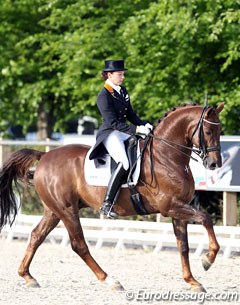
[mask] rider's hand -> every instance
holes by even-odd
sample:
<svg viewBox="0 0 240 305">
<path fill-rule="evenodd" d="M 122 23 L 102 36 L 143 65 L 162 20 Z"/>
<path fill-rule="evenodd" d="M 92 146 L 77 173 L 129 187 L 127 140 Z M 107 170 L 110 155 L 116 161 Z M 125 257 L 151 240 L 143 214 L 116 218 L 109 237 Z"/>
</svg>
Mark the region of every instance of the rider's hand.
<svg viewBox="0 0 240 305">
<path fill-rule="evenodd" d="M 139 125 L 141 126 L 137 126 L 136 130 L 136 134 L 142 137 L 143 138 L 144 138 L 149 134 L 151 130 L 143 125 Z"/>
<path fill-rule="evenodd" d="M 146 123 L 145 126 L 146 127 L 150 129 L 152 132 L 153 128 L 153 125 L 149 124 L 151 123 Z"/>
</svg>

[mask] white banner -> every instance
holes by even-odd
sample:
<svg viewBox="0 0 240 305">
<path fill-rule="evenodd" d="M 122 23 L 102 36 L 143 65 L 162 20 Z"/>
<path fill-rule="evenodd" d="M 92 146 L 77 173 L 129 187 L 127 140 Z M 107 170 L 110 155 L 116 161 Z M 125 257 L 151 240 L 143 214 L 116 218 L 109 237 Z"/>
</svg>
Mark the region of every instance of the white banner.
<svg viewBox="0 0 240 305">
<path fill-rule="evenodd" d="M 202 190 L 225 191 L 240 192 L 240 136 L 221 136 L 221 147 L 222 163 L 222 167 L 217 169 L 213 171 L 205 169 L 203 165 L 192 160 L 190 162 L 190 166 L 194 177 L 195 185 L 196 190 Z"/>
</svg>

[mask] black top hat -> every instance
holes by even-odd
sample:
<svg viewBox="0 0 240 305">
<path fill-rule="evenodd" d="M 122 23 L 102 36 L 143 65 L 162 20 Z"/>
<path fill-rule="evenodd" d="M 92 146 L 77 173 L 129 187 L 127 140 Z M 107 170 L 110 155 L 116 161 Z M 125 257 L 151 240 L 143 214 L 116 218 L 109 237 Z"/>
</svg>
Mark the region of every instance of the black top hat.
<svg viewBox="0 0 240 305">
<path fill-rule="evenodd" d="M 128 69 L 126 68 L 124 68 L 124 60 L 106 60 L 105 63 L 105 69 L 104 67 L 103 72 L 109 72 L 120 71 L 124 71 Z"/>
</svg>

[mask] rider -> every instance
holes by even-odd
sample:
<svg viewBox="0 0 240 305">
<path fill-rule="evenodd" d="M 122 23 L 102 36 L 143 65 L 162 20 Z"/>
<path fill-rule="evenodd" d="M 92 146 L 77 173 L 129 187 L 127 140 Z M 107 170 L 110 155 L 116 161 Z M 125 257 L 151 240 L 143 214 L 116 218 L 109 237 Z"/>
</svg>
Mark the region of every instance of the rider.
<svg viewBox="0 0 240 305">
<path fill-rule="evenodd" d="M 113 172 L 109 181 L 107 190 L 100 213 L 106 215 L 111 218 L 115 218 L 117 215 L 112 209 L 116 195 L 122 183 L 122 178 L 129 169 L 129 162 L 125 148 L 124 142 L 137 133 L 143 137 L 147 136 L 152 129 L 154 127 L 146 121 L 141 120 L 133 110 L 128 93 L 125 87 L 121 85 L 124 79 L 126 70 L 123 60 L 105 60 L 105 67 L 102 72 L 102 77 L 105 83 L 97 98 L 97 106 L 102 116 L 103 122 L 96 136 L 96 143 L 90 155 L 89 159 L 96 159 L 100 156 L 106 154 L 107 151 L 117 164 L 116 168 Z M 132 124 L 126 124 L 127 119 Z"/>
</svg>

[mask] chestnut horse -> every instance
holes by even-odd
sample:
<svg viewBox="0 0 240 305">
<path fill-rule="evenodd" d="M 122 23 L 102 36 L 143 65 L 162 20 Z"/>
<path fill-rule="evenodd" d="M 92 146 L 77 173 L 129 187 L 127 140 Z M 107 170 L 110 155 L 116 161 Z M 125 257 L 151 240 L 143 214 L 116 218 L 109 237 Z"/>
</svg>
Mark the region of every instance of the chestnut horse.
<svg viewBox="0 0 240 305">
<path fill-rule="evenodd" d="M 219 114 L 225 105 L 221 103 L 218 107 L 194 105 L 186 105 L 177 107 L 168 112 L 158 123 L 149 137 L 142 160 L 141 173 L 137 188 L 142 197 L 146 210 L 150 213 L 160 213 L 164 216 L 172 218 L 174 231 L 181 258 L 183 277 L 186 282 L 191 285 L 192 291 L 205 292 L 203 286 L 193 276 L 190 269 L 187 233 L 187 222 L 192 221 L 202 224 L 207 231 L 209 239 L 209 251 L 203 258 L 203 266 L 206 271 L 215 260 L 219 247 L 209 215 L 195 209 L 189 204 L 194 194 L 194 181 L 189 165 L 192 151 L 198 153 L 202 159 L 205 167 L 212 170 L 221 166 L 220 141 L 221 124 L 219 120 Z M 31 238 L 24 257 L 19 268 L 19 275 L 25 279 L 27 285 L 32 287 L 39 286 L 37 280 L 30 274 L 29 267 L 35 253 L 46 237 L 58 224 L 62 220 L 69 234 L 72 249 L 78 254 L 94 273 L 99 281 L 106 283 L 118 289 L 123 289 L 120 283 L 109 276 L 97 263 L 91 255 L 84 238 L 79 216 L 79 209 L 90 207 L 96 209 L 100 208 L 106 191 L 105 187 L 87 185 L 84 176 L 84 160 L 89 149 L 87 145 L 67 145 L 52 150 L 46 153 L 30 149 L 21 149 L 12 154 L 3 166 L 0 175 L 0 228 L 15 218 L 17 211 L 16 199 L 14 194 L 13 183 L 17 184 L 17 179 L 22 179 L 29 183 L 30 173 L 29 168 L 38 160 L 33 182 L 44 207 L 44 214 L 40 222 L 31 233 Z M 136 215 L 136 212 L 131 202 L 129 189 L 122 189 L 114 207 L 115 211 L 121 216 Z"/>
</svg>

